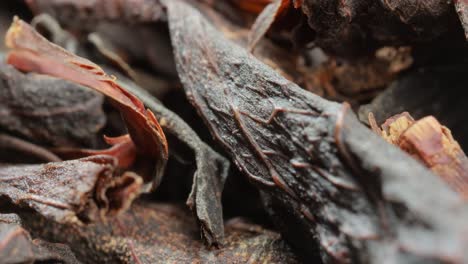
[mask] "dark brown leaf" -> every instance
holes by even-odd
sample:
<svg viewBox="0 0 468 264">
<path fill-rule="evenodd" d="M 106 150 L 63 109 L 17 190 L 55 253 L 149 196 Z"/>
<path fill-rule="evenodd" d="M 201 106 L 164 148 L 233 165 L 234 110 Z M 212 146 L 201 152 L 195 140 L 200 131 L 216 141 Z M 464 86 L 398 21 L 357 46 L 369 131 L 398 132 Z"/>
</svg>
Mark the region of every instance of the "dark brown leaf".
<svg viewBox="0 0 468 264">
<path fill-rule="evenodd" d="M 60 79 L 32 74 L 23 74 L 11 66 L 0 62 L 0 112 L 0 129 L 22 137 L 32 142 L 51 147 L 96 147 L 98 142 L 98 134 L 105 124 L 106 118 L 102 110 L 103 96 L 84 87 Z"/>
<path fill-rule="evenodd" d="M 189 197 L 187 203 L 194 213 L 200 225 L 202 236 L 206 243 L 210 246 L 218 246 L 223 244 L 224 237 L 223 218 L 221 200 L 221 194 L 225 180 L 226 180 L 230 164 L 228 160 L 216 152 L 204 142 L 199 137 L 191 127 L 177 115 L 165 107 L 156 99 L 146 91 L 131 82 L 121 78 L 119 84 L 139 98 L 148 108 L 159 116 L 160 124 L 166 134 L 173 136 L 179 141 L 188 146 L 193 152 L 196 165 L 196 170 L 193 177 L 193 183 L 191 192 Z M 169 144 L 175 146 L 176 144 Z"/>
<path fill-rule="evenodd" d="M 274 214 L 279 215 L 279 221 L 285 223 L 283 233 L 305 254 L 312 255 L 317 246 L 323 262 L 354 262 L 379 263 L 384 259 L 390 262 L 431 261 L 450 261 L 462 263 L 468 260 L 463 232 L 466 228 L 464 221 L 468 215 L 468 210 L 460 198 L 437 177 L 405 153 L 385 142 L 358 122 L 347 106 L 327 101 L 303 90 L 280 76 L 238 46 L 228 41 L 218 32 L 195 10 L 180 0 L 164 1 L 168 9 L 168 18 L 178 71 L 188 97 L 215 137 L 232 156 L 236 164 L 262 191 Z"/>
<path fill-rule="evenodd" d="M 133 205 L 131 210 L 124 214 L 108 221 L 84 227 L 65 225 L 58 226 L 33 219 L 25 220 L 32 233 L 38 234 L 42 237 L 48 237 L 61 241 L 70 245 L 79 259 L 83 259 L 91 263 L 215 263 L 299 263 L 279 234 L 239 220 L 227 223 L 226 232 L 226 242 L 223 248 L 208 250 L 198 238 L 197 226 L 190 216 L 189 212 L 176 205 L 164 204 L 152 204 L 139 202 Z"/>
<path fill-rule="evenodd" d="M 139 195 L 142 182 L 140 177 L 132 173 L 126 173 L 118 178 L 115 174 L 116 159 L 102 155 L 76 160 L 50 163 L 38 165 L 0 165 L 0 197 L 16 206 L 30 208 L 47 218 L 62 223 L 78 223 L 85 222 L 109 215 L 115 215 L 128 208 L 135 197 Z"/>
<path fill-rule="evenodd" d="M 112 98 L 127 96 L 131 99 L 130 103 L 138 102 L 137 107 L 138 112 L 143 106 L 137 97 L 139 97 L 149 108 L 148 112 L 154 111 L 160 118 L 161 123 L 166 132 L 174 136 L 179 140 L 186 144 L 194 151 L 197 169 L 194 175 L 194 184 L 189 198 L 188 203 L 195 213 L 200 223 L 203 237 L 209 245 L 218 245 L 222 244 L 223 236 L 223 228 L 221 204 L 221 190 L 228 173 L 229 162 L 200 140 L 198 136 L 185 122 L 176 115 L 162 106 L 156 99 L 140 88 L 132 84 L 128 85 L 123 82 L 115 82 L 111 80 L 110 84 L 114 84 L 121 90 L 110 91 Z M 120 140 L 116 144 L 108 142 L 115 146 L 107 150 L 102 151 L 82 150 L 77 151 L 61 149 L 60 153 L 65 157 L 70 158 L 100 154 L 108 154 L 114 156 L 119 157 L 119 165 L 123 166 L 131 163 L 130 155 L 124 154 L 133 150 Z M 144 138 L 136 125 L 134 118 L 135 113 L 130 112 L 128 118 L 124 117 L 130 129 L 130 134 L 137 129 L 137 145 L 148 151 L 157 151 L 157 147 L 153 147 L 147 142 L 142 141 L 140 138 Z M 110 81 L 108 77 L 96 76 L 90 76 L 99 80 L 98 85 L 103 82 Z M 69 61 L 65 55 L 65 65 L 59 66 L 74 70 L 73 66 L 67 65 Z M 31 59 L 30 56 L 16 61 L 20 63 Z M 52 44 L 46 43 L 41 37 L 42 46 L 49 46 Z M 72 76 L 72 80 L 79 82 L 84 82 L 76 77 Z M 23 30 L 31 30 L 25 24 L 21 24 L 26 28 Z M 28 33 L 36 38 L 40 38 L 31 32 Z M 37 69 L 41 72 L 48 71 L 47 69 Z M 79 75 L 83 74 L 88 75 L 78 69 Z M 49 55 L 53 58 L 54 53 L 52 51 Z M 160 176 L 159 175 L 156 180 L 159 184 Z M 135 107 L 130 105 L 132 112 Z M 63 56 L 63 50 L 58 51 Z M 167 158 L 167 152 L 162 156 Z M 125 107 L 124 104 L 124 111 L 129 111 Z M 157 130 L 163 135 L 162 130 Z M 57 46 L 52 50 L 58 50 Z M 122 92 L 123 94 L 116 93 L 114 92 Z M 53 71 L 52 67 L 48 69 Z M 104 78 L 104 81 L 99 79 Z M 102 87 L 97 90 L 102 90 Z M 50 74 L 57 74 L 53 72 Z"/>
</svg>

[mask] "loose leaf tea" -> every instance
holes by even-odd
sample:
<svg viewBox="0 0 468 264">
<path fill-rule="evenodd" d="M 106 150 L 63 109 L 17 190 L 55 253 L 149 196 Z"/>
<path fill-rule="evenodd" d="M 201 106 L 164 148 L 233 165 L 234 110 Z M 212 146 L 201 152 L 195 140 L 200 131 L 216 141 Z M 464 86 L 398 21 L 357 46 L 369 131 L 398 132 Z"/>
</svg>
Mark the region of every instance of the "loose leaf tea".
<svg viewBox="0 0 468 264">
<path fill-rule="evenodd" d="M 107 75 L 100 67 L 90 61 L 72 54 L 61 48 L 49 42 L 23 21 L 15 19 L 7 34 L 6 39 L 7 46 L 13 49 L 8 55 L 7 62 L 24 71 L 34 71 L 73 81 L 96 90 L 110 97 L 115 106 L 119 109 L 129 131 L 130 137 L 121 137 L 113 141 L 126 145 L 125 149 L 132 148 L 134 144 L 139 155 L 145 158 L 151 157 L 148 167 L 153 169 L 153 173 L 146 172 L 144 176 L 145 182 L 151 182 L 154 189 L 160 183 L 167 159 L 168 152 L 166 139 L 162 130 L 153 113 L 145 108 L 143 104 L 134 96 L 118 85 L 112 77 Z"/>
<path fill-rule="evenodd" d="M 76 160 L 33 165 L 0 165 L 0 196 L 4 201 L 8 201 L 16 206 L 30 208 L 45 217 L 61 223 L 77 223 L 88 222 L 107 215 L 115 215 L 128 208 L 134 198 L 139 194 L 143 179 L 132 173 L 127 173 L 119 177 L 115 176 L 116 160 L 109 156 L 102 155 Z"/>
<path fill-rule="evenodd" d="M 179 118 L 158 104 L 151 96 L 137 88 L 128 87 L 131 93 L 117 83 L 104 76 L 104 82 L 98 78 L 99 83 L 90 85 L 97 85 L 99 91 L 103 90 L 111 94 L 112 98 L 127 100 L 122 96 L 127 96 L 131 99 L 131 103 L 136 103 L 139 111 L 144 106 L 134 94 L 138 95 L 150 108 L 148 112 L 149 121 L 146 125 L 153 129 L 153 124 L 157 125 L 156 135 L 164 135 L 151 110 L 163 116 L 161 120 L 169 131 L 192 148 L 196 154 L 197 166 L 198 170 L 195 174 L 193 189 L 188 202 L 195 212 L 200 223 L 203 236 L 210 245 L 218 245 L 222 243 L 223 233 L 223 227 L 220 201 L 222 186 L 226 177 L 228 168 L 228 162 L 198 139 L 197 135 Z M 129 145 L 130 137 L 123 137 L 107 140 L 114 147 L 104 151 L 80 150 L 79 151 L 62 149 L 60 153 L 65 157 L 72 158 L 79 156 L 89 156 L 101 154 L 107 154 L 118 157 L 120 167 L 127 165 L 132 162 L 132 149 Z M 40 37 L 23 22 L 21 26 L 29 33 L 23 33 L 24 37 L 35 37 L 41 39 L 43 47 L 49 47 L 66 57 L 75 55 L 66 54 L 62 50 Z M 144 146 L 144 151 L 153 151 L 158 151 L 151 148 L 143 140 L 142 131 L 137 129 L 133 115 L 127 118 L 123 117 L 134 130 L 140 146 Z M 21 63 L 35 58 L 28 56 L 16 58 L 14 51 L 10 55 L 10 62 L 23 69 Z M 49 72 L 61 76 L 62 73 L 57 73 L 51 68 L 35 68 L 41 72 Z M 118 91 L 106 90 L 107 86 L 99 87 L 101 83 L 107 84 L 108 81 Z M 73 76 L 69 79 L 89 85 L 84 81 Z M 167 149 L 162 156 L 156 156 L 163 161 L 167 158 Z M 158 174 L 156 179 L 158 183 L 162 174 Z M 162 173 L 164 166 L 157 169 Z M 127 114 L 134 115 L 134 111 Z M 50 52 L 51 57 L 55 53 Z M 71 70 L 75 69 L 72 64 Z M 120 91 L 122 95 L 116 93 Z M 164 136 L 164 146 L 166 148 Z M 32 49 L 41 47 L 33 47 Z"/>
<path fill-rule="evenodd" d="M 430 263 L 468 263 L 467 223 L 468 215 L 468 161 L 463 148 L 468 147 L 466 107 L 467 82 L 466 1 L 420 0 L 121 0 L 115 1 L 31 0 L 0 2 L 0 31 L 7 32 L 0 62 L 0 222 L 0 263 Z M 359 110 L 359 121 L 353 111 Z"/>
<path fill-rule="evenodd" d="M 166 1 L 169 25 L 178 71 L 188 97 L 215 137 L 232 156 L 236 164 L 263 192 L 270 202 L 270 209 L 280 216 L 279 221 L 293 223 L 283 230 L 291 242 L 310 255 L 317 248 L 324 262 L 377 262 L 384 258 L 394 262 L 415 260 L 426 261 L 441 261 L 447 256 L 454 256 L 452 261 L 459 262 L 467 261 L 468 257 L 463 249 L 466 245 L 460 232 L 465 226 L 462 220 L 468 213 L 460 198 L 439 179 L 415 160 L 394 147 L 384 142 L 357 121 L 346 105 L 332 103 L 305 91 L 283 78 L 250 55 L 243 49 L 228 41 L 218 32 L 195 10 L 181 1 Z M 446 241 L 442 245 L 430 241 Z M 434 193 L 438 194 L 435 201 Z"/>
</svg>

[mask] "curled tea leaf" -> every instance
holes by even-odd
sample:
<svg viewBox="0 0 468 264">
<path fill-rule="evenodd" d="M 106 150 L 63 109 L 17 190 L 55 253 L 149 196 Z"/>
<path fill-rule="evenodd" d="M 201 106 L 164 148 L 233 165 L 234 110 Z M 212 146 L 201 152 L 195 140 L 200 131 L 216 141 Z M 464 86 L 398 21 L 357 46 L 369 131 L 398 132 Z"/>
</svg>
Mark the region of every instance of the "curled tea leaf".
<svg viewBox="0 0 468 264">
<path fill-rule="evenodd" d="M 118 85 L 114 78 L 108 75 L 97 65 L 86 59 L 77 56 L 48 41 L 27 24 L 16 17 L 7 34 L 5 40 L 8 47 L 12 49 L 9 53 L 7 59 L 8 63 L 24 71 L 31 71 L 46 74 L 78 83 L 100 92 L 108 96 L 119 110 L 125 122 L 131 138 L 124 139 L 129 149 L 134 143 L 138 155 L 144 159 L 149 161 L 147 166 L 151 168 L 153 173 L 144 173 L 145 182 L 151 182 L 154 189 L 160 183 L 168 156 L 168 150 L 166 138 L 154 114 L 145 108 L 142 102 L 136 97 Z"/>
</svg>

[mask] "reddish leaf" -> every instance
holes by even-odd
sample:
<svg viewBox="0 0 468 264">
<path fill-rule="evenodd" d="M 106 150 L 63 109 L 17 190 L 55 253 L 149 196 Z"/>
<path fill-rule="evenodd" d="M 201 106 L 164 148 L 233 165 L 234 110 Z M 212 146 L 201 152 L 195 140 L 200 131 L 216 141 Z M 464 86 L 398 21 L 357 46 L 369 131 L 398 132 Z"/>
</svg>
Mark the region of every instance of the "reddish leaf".
<svg viewBox="0 0 468 264">
<path fill-rule="evenodd" d="M 49 42 L 26 23 L 16 18 L 7 33 L 6 40 L 7 46 L 13 49 L 8 55 L 7 62 L 24 71 L 30 71 L 53 76 L 73 81 L 98 91 L 111 98 L 116 108 L 118 108 L 127 126 L 131 138 L 124 143 L 130 145 L 125 149 L 131 149 L 131 145 L 135 144 L 138 154 L 145 159 L 151 159 L 151 163 L 156 163 L 154 177 L 150 175 L 144 175 L 145 182 L 152 182 L 154 188 L 159 185 L 168 156 L 167 142 L 163 132 L 153 113 L 145 108 L 142 102 L 136 97 L 118 85 L 113 77 L 108 75 L 97 65 L 88 60 L 70 53 L 58 46 Z"/>
</svg>

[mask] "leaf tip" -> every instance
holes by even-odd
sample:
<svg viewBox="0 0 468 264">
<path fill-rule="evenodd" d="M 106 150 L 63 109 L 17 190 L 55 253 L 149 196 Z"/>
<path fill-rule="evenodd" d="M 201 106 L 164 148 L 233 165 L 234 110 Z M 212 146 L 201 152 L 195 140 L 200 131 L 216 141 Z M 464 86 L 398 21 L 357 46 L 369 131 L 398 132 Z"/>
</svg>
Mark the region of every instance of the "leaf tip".
<svg viewBox="0 0 468 264">
<path fill-rule="evenodd" d="M 22 26 L 23 22 L 18 16 L 14 16 L 13 21 L 8 30 L 5 37 L 5 45 L 9 48 L 14 48 L 15 44 L 15 40 L 17 39 L 17 35 L 19 34 L 22 29 Z"/>
</svg>

